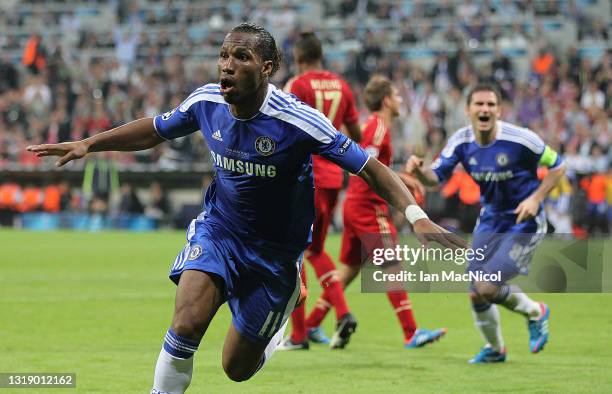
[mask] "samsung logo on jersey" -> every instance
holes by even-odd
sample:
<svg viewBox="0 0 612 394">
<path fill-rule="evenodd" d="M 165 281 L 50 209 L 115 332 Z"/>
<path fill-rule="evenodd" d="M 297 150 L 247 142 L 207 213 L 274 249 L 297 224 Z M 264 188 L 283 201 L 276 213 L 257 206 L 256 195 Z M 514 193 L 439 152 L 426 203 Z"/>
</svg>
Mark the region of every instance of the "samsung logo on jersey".
<svg viewBox="0 0 612 394">
<path fill-rule="evenodd" d="M 252 176 L 256 176 L 266 178 L 272 178 L 276 176 L 277 171 L 276 166 L 272 165 L 261 164 L 253 163 L 248 161 L 225 157 L 211 151 L 212 158 L 215 165 L 226 170 L 242 174 L 246 174 Z"/>
<path fill-rule="evenodd" d="M 492 182 L 503 181 L 513 178 L 514 176 L 513 172 L 510 170 L 502 172 L 471 172 L 470 174 L 472 178 L 476 181 Z"/>
</svg>

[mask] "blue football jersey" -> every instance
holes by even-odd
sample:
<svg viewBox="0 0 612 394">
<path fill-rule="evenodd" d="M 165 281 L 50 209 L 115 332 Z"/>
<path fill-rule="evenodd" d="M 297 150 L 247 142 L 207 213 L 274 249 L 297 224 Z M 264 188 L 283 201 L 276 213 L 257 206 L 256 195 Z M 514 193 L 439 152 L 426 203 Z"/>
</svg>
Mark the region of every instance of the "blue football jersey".
<svg viewBox="0 0 612 394">
<path fill-rule="evenodd" d="M 311 154 L 318 154 L 335 163 L 352 173 L 359 173 L 369 158 L 368 154 L 349 138 L 338 132 L 324 115 L 270 84 L 265 100 L 257 114 L 249 119 L 239 119 L 233 116 L 221 93 L 218 84 L 209 84 L 197 89 L 177 108 L 154 118 L 155 130 L 165 139 L 177 138 L 200 130 L 210 150 L 216 171 L 215 179 L 206 192 L 204 209 L 208 220 L 212 220 L 239 235 L 246 241 L 250 241 L 270 250 L 298 254 L 307 246 L 314 217 L 314 191 Z"/>
<path fill-rule="evenodd" d="M 540 183 L 537 177 L 537 167 L 541 164 L 554 168 L 560 165 L 562 161 L 559 155 L 544 143 L 540 137 L 530 130 L 500 121 L 497 125 L 497 133 L 496 138 L 490 145 L 482 146 L 477 143 L 471 126 L 460 129 L 450 137 L 445 147 L 436 161 L 431 165 L 441 183 L 449 179 L 456 164 L 461 163 L 474 180 L 479 184 L 481 193 L 481 204 L 490 211 L 505 211 L 514 210 L 520 202 L 529 196 L 536 190 Z"/>
</svg>

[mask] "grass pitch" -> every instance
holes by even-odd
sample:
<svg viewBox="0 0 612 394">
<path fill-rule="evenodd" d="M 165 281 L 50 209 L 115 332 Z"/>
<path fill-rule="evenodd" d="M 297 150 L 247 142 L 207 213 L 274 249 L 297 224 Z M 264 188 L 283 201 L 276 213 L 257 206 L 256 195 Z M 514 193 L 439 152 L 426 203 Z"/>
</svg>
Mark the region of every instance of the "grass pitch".
<svg viewBox="0 0 612 394">
<path fill-rule="evenodd" d="M 522 318 L 502 310 L 502 320 L 509 357 L 505 365 L 467 365 L 466 361 L 482 346 L 479 334 L 475 331 L 466 294 L 411 294 L 419 326 L 428 328 L 447 327 L 450 331 L 442 341 L 423 349 L 404 350 L 399 325 L 384 294 L 361 294 L 357 282 L 348 292 L 348 300 L 359 321 L 359 329 L 345 350 L 333 352 L 322 346 L 313 346 L 306 352 L 278 352 L 264 369 L 248 382 L 234 384 L 225 377 L 220 364 L 222 343 L 230 321 L 229 311 L 224 306 L 211 325 L 196 355 L 193 380 L 190 389 L 191 393 L 389 393 L 422 392 L 612 392 L 612 294 L 546 294 L 541 296 L 551 307 L 551 340 L 543 352 L 534 356 L 528 352 L 526 324 Z M 171 320 L 175 287 L 166 277 L 169 266 L 184 243 L 183 232 L 165 232 L 141 234 L 116 232 L 90 233 L 64 232 L 40 233 L 0 230 L 0 372 L 72 372 L 77 374 L 77 388 L 60 390 L 41 389 L 15 390 L 0 388 L 0 394 L 12 392 L 23 393 L 73 392 L 86 393 L 146 393 L 150 390 L 154 367 L 164 334 Z M 328 242 L 328 249 L 334 257 L 338 255 L 339 237 L 333 235 Z M 312 271 L 309 307 L 319 294 Z M 324 327 L 331 334 L 334 319 L 327 318 Z"/>
</svg>

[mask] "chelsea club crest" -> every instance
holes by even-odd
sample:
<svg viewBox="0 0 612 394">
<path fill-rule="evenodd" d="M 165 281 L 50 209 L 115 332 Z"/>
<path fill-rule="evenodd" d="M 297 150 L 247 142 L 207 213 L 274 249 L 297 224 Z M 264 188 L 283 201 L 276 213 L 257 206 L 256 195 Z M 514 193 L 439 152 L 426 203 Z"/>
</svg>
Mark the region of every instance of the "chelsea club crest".
<svg viewBox="0 0 612 394">
<path fill-rule="evenodd" d="M 188 255 L 188 260 L 194 260 L 198 258 L 202 253 L 202 249 L 201 246 L 196 244 L 192 247 L 191 248 Z"/>
<path fill-rule="evenodd" d="M 496 163 L 500 166 L 506 166 L 508 163 L 508 157 L 506 153 L 499 153 L 496 157 Z"/>
<path fill-rule="evenodd" d="M 268 156 L 272 154 L 275 150 L 275 142 L 269 137 L 265 136 L 261 136 L 256 139 L 255 144 L 255 148 L 257 152 L 263 156 Z"/>
</svg>

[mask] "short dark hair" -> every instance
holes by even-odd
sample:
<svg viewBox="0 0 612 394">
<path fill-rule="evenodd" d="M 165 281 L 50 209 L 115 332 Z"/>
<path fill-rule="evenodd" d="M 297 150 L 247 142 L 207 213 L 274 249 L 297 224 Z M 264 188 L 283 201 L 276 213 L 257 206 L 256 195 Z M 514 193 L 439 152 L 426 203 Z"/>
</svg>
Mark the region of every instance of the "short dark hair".
<svg viewBox="0 0 612 394">
<path fill-rule="evenodd" d="M 488 83 L 479 83 L 472 88 L 471 88 L 467 96 L 467 106 L 471 103 L 472 96 L 477 92 L 482 92 L 484 91 L 489 92 L 493 92 L 495 95 L 497 100 L 497 104 L 501 106 L 501 100 L 502 100 L 500 92 L 495 85 Z"/>
<path fill-rule="evenodd" d="M 366 107 L 371 111 L 379 111 L 382 107 L 383 102 L 385 97 L 391 96 L 393 92 L 391 81 L 387 77 L 380 75 L 374 75 L 368 82 L 363 91 L 363 97 Z"/>
<path fill-rule="evenodd" d="M 256 51 L 263 61 L 272 61 L 272 71 L 270 76 L 274 75 L 279 69 L 282 62 L 282 57 L 280 49 L 277 46 L 274 37 L 264 28 L 258 25 L 251 23 L 241 23 L 230 30 L 230 33 L 249 33 L 257 36 L 257 42 L 255 48 Z"/>
<path fill-rule="evenodd" d="M 304 63 L 311 64 L 322 60 L 323 54 L 321 42 L 313 32 L 300 32 L 299 37 L 294 44 L 294 48 L 297 52 L 298 62 Z"/>
</svg>

